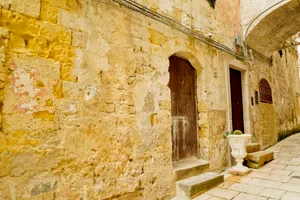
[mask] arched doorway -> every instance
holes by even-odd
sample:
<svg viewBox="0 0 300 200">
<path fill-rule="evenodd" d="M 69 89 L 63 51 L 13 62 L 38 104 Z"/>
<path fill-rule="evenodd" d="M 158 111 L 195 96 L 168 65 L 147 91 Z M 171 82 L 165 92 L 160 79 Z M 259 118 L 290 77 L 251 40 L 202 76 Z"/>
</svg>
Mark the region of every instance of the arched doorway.
<svg viewBox="0 0 300 200">
<path fill-rule="evenodd" d="M 171 91 L 171 102 L 172 110 L 171 108 L 172 120 L 172 155 L 173 161 L 176 161 L 192 157 L 197 155 L 197 120 L 196 97 L 196 71 L 188 61 L 179 57 L 171 56 L 169 59 L 170 64 L 169 69 L 170 76 L 169 87 Z"/>
</svg>

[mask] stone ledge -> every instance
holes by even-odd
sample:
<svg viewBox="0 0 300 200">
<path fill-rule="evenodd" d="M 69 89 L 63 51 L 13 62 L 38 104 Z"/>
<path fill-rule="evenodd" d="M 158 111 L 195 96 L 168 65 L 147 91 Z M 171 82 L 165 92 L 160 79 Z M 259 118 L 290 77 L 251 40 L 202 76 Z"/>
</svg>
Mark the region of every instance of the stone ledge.
<svg viewBox="0 0 300 200">
<path fill-rule="evenodd" d="M 199 175 L 209 170 L 209 163 L 208 161 L 195 158 L 190 158 L 188 159 L 181 160 L 179 161 L 173 162 L 173 176 L 176 181 L 188 178 L 194 176 Z"/>
<path fill-rule="evenodd" d="M 186 179 L 176 182 L 176 193 L 177 197 L 187 198 L 188 199 L 193 198 L 216 186 L 224 181 L 224 176 L 214 172 L 208 172 L 197 176 L 196 176 Z"/>
<path fill-rule="evenodd" d="M 258 143 L 251 143 L 247 144 L 247 145 L 246 149 L 247 153 L 252 153 L 260 151 L 261 145 Z"/>
<path fill-rule="evenodd" d="M 266 151 L 260 151 L 253 153 L 249 153 L 245 159 L 246 161 L 247 159 L 247 166 L 251 168 L 259 168 L 265 164 L 265 163 L 269 162 L 274 159 L 274 152 Z"/>
</svg>

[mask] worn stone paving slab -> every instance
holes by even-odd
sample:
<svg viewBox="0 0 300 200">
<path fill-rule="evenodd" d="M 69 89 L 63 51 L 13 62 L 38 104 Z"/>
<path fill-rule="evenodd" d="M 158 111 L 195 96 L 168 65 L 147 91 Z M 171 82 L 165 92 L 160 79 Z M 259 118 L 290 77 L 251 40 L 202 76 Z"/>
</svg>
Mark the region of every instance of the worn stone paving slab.
<svg viewBox="0 0 300 200">
<path fill-rule="evenodd" d="M 227 199 L 231 199 L 237 195 L 238 193 L 239 192 L 224 189 L 218 188 L 214 188 L 210 190 L 206 193 L 211 195 L 213 196 L 222 198 Z"/>
<path fill-rule="evenodd" d="M 284 200 L 299 200 L 300 198 L 300 193 L 287 192 L 281 199 Z"/>
<path fill-rule="evenodd" d="M 270 172 L 271 174 L 284 175 L 289 175 L 294 171 L 288 170 L 281 170 L 275 169 Z"/>
<path fill-rule="evenodd" d="M 284 183 L 281 187 L 280 185 L 280 189 L 293 192 L 300 192 L 300 185 L 296 184 L 288 183 Z"/>
<path fill-rule="evenodd" d="M 248 183 L 248 184 L 258 186 L 272 188 L 278 188 L 283 184 L 280 182 L 268 180 L 260 179 L 253 178 L 255 179 L 250 180 Z"/>
<path fill-rule="evenodd" d="M 298 178 L 292 178 L 287 182 L 292 184 L 296 184 L 300 185 L 300 177 Z M 300 191 L 299 190 L 299 192 L 300 192 Z"/>
<path fill-rule="evenodd" d="M 299 176 L 300 178 L 300 172 L 293 172 L 293 173 L 288 176 L 294 177 L 292 176 Z"/>
<path fill-rule="evenodd" d="M 292 161 L 279 161 L 278 164 L 283 165 L 297 166 L 299 166 L 300 164 L 300 162 Z"/>
<path fill-rule="evenodd" d="M 296 157 L 297 158 L 293 158 L 289 161 L 296 162 L 300 162 L 300 158 Z"/>
<path fill-rule="evenodd" d="M 247 184 L 243 183 L 237 183 L 233 184 L 233 185 L 229 187 L 229 189 L 241 192 L 252 194 L 258 194 L 265 188 L 263 187 L 252 185 Z"/>
<path fill-rule="evenodd" d="M 233 200 L 266 200 L 269 198 L 263 197 L 262 197 L 255 195 L 248 194 L 244 193 L 240 193 L 240 194 L 236 196 Z"/>
<path fill-rule="evenodd" d="M 221 184 L 217 187 L 196 198 L 196 200 L 215 200 L 222 199 L 245 200 L 273 200 L 277 199 L 284 200 L 300 200 L 300 133 L 289 137 L 267 150 L 276 152 L 275 159 L 269 163 L 258 169 L 254 169 L 252 172 L 245 176 L 235 176 L 225 173 L 225 182 Z"/>
<path fill-rule="evenodd" d="M 296 166 L 288 166 L 284 169 L 287 170 L 288 170 L 300 172 L 300 167 Z"/>
<path fill-rule="evenodd" d="M 255 173 L 256 172 L 269 172 L 273 170 L 273 168 L 267 167 L 262 167 L 258 169 L 253 169 Z"/>
<path fill-rule="evenodd" d="M 227 188 L 234 184 L 236 182 L 226 181 L 225 182 L 217 186 L 220 188 L 226 189 Z"/>
<path fill-rule="evenodd" d="M 252 172 L 247 176 L 255 178 L 265 178 L 270 175 L 268 174 L 270 173 L 259 172 Z"/>
<path fill-rule="evenodd" d="M 291 178 L 291 176 L 280 175 L 274 174 L 270 174 L 269 176 L 265 177 L 265 179 L 274 181 L 283 182 L 288 182 Z"/>
<path fill-rule="evenodd" d="M 280 199 L 286 192 L 287 191 L 274 189 L 268 188 L 264 189 L 260 194 L 262 196 L 263 196 L 276 199 Z"/>
<path fill-rule="evenodd" d="M 273 164 L 266 164 L 266 168 L 267 167 L 275 169 L 280 169 L 280 170 L 284 169 L 287 165 Z"/>
</svg>

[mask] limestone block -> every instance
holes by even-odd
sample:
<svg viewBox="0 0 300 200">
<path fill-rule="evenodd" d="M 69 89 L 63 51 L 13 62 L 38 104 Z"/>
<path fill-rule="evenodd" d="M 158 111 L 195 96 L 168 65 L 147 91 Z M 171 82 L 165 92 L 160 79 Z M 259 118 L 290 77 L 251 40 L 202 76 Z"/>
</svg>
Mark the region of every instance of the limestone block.
<svg viewBox="0 0 300 200">
<path fill-rule="evenodd" d="M 41 6 L 40 0 L 25 0 L 27 1 L 21 0 L 11 0 L 11 10 L 18 12 L 30 17 L 37 18 L 40 16 L 40 12 Z"/>
<path fill-rule="evenodd" d="M 159 45 L 163 45 L 166 41 L 167 43 L 167 37 L 161 33 L 150 30 L 150 32 L 149 41 L 153 44 Z"/>
<path fill-rule="evenodd" d="M 72 39 L 71 33 L 70 33 L 64 28 L 58 25 L 44 21 L 44 22 L 41 23 L 40 32 L 40 36 L 46 39 L 51 42 L 55 42 L 64 44 L 69 45 L 71 44 L 71 37 Z"/>
<path fill-rule="evenodd" d="M 248 161 L 249 165 L 253 166 L 254 167 L 260 167 L 264 165 L 265 163 L 269 162 L 274 159 L 274 152 L 266 151 L 258 151 L 260 152 L 250 153 L 249 153 L 245 159 L 246 160 Z"/>
<path fill-rule="evenodd" d="M 74 13 L 69 12 L 63 9 L 59 9 L 58 12 L 58 16 L 57 23 L 62 26 L 67 28 L 71 28 L 77 30 L 79 29 L 78 20 L 79 16 Z"/>
<path fill-rule="evenodd" d="M 1 46 L 0 49 L 0 73 L 2 71 L 3 67 L 3 62 L 5 61 L 6 53 L 5 55 L 6 47 L 5 46 Z"/>
<path fill-rule="evenodd" d="M 260 151 L 260 147 L 261 147 L 259 143 L 251 143 L 247 144 L 247 145 L 246 149 L 247 153 L 251 153 L 255 152 Z"/>
<path fill-rule="evenodd" d="M 28 51 L 26 49 L 25 44 L 25 40 L 21 37 L 18 35 L 14 34 L 10 34 L 9 46 L 9 50 L 12 52 L 19 53 L 28 53 Z"/>
<path fill-rule="evenodd" d="M 79 101 L 80 96 L 79 87 L 78 89 L 78 84 L 73 82 L 65 81 L 63 81 L 62 84 L 62 96 L 67 99 L 78 99 Z"/>
<path fill-rule="evenodd" d="M 86 48 L 89 52 L 92 52 L 96 54 L 103 54 L 107 53 L 110 49 L 110 44 L 104 39 L 100 36 L 93 34 L 89 34 L 89 35 L 85 37 L 87 37 L 87 41 Z M 121 38 L 124 40 L 126 40 L 126 38 Z M 84 39 L 83 37 L 82 39 Z M 84 43 L 84 40 L 83 41 Z"/>
<path fill-rule="evenodd" d="M 172 8 L 173 8 L 172 4 L 164 0 L 160 0 L 159 2 L 159 6 L 161 10 L 165 12 L 170 14 L 171 12 L 172 14 Z"/>
<path fill-rule="evenodd" d="M 72 31 L 72 46 L 82 48 L 84 49 L 86 47 L 88 38 L 86 33 L 85 32 L 77 31 L 73 30 L 75 31 Z"/>
<path fill-rule="evenodd" d="M 39 35 L 40 29 L 40 22 L 36 19 L 35 19 L 21 15 L 21 14 L 3 9 L 1 11 L 0 25 L 6 28 L 10 31 L 23 37 L 34 37 Z"/>
<path fill-rule="evenodd" d="M 82 6 L 82 2 L 77 0 L 52 0 L 53 5 L 55 5 L 57 7 L 72 11 L 78 12 Z"/>
<path fill-rule="evenodd" d="M 28 50 L 34 55 L 47 58 L 49 55 L 48 43 L 46 39 L 37 37 L 34 38 L 29 40 L 28 39 L 27 46 Z"/>
<path fill-rule="evenodd" d="M 57 21 L 58 13 L 58 8 L 52 4 L 51 5 L 51 1 L 49 2 L 46 0 L 42 0 L 41 4 L 41 8 L 40 19 L 43 20 L 48 21 L 54 23 L 58 22 Z"/>
<path fill-rule="evenodd" d="M 0 27 L 0 37 L 3 38 L 7 39 L 9 36 L 9 32 L 6 28 L 2 27 Z"/>
<path fill-rule="evenodd" d="M 13 0 L 0 0 L 0 5 L 4 8 L 8 10 Z"/>
<path fill-rule="evenodd" d="M 89 52 L 85 52 L 85 60 L 87 64 L 87 67 L 94 70 L 106 72 L 112 67 L 109 62 L 108 57 L 105 55 L 93 54 L 95 53 Z"/>
</svg>

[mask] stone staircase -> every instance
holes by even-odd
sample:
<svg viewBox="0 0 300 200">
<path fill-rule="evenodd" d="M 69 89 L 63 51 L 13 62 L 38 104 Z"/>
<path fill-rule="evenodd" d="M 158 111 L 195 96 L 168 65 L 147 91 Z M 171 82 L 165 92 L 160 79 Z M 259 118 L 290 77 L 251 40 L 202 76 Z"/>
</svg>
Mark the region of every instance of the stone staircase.
<svg viewBox="0 0 300 200">
<path fill-rule="evenodd" d="M 224 181 L 224 176 L 214 172 L 209 172 L 209 164 L 207 161 L 194 158 L 190 158 L 176 162 L 173 165 L 174 180 L 176 180 L 176 196 L 171 200 L 187 200 L 192 199 L 198 196 L 208 190 L 216 186 Z"/>
<path fill-rule="evenodd" d="M 274 152 L 266 150 L 264 151 L 260 151 L 261 147 L 262 146 L 258 143 L 249 143 L 247 146 L 247 152 L 248 154 L 246 158 L 245 157 L 245 161 L 248 167 L 253 168 L 257 168 L 255 169 L 262 167 L 264 164 L 269 162 L 273 160 L 274 158 Z"/>
</svg>

